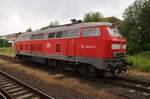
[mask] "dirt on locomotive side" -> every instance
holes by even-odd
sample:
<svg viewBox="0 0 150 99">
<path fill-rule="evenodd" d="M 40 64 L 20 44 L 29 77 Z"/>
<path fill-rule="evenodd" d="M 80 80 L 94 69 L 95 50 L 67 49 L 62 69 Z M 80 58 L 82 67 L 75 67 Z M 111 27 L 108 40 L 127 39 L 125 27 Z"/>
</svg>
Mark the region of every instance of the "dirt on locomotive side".
<svg viewBox="0 0 150 99">
<path fill-rule="evenodd" d="M 104 86 L 99 85 L 99 87 L 96 87 L 91 85 L 80 79 L 72 77 L 69 77 L 69 75 L 66 75 L 62 73 L 53 72 L 50 70 L 44 70 L 36 68 L 36 64 L 35 66 L 25 66 L 21 64 L 8 62 L 3 60 L 0 60 L 0 69 L 8 73 L 29 84 L 34 87 L 43 91 L 46 93 L 55 97 L 58 99 L 66 98 L 69 99 L 69 98 L 74 99 L 78 98 L 79 99 L 100 99 L 98 98 L 105 99 L 110 99 L 111 96 L 111 99 L 125 99 L 124 97 L 113 94 L 106 91 L 105 90 Z"/>
</svg>

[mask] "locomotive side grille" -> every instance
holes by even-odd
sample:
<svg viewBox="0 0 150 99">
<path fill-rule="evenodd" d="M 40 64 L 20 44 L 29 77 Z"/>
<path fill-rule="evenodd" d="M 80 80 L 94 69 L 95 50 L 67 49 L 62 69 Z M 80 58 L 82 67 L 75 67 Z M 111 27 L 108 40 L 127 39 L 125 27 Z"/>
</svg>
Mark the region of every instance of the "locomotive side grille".
<svg viewBox="0 0 150 99">
<path fill-rule="evenodd" d="M 56 44 L 56 49 L 55 50 L 56 52 L 60 52 L 61 50 L 61 45 L 60 44 Z"/>
<path fill-rule="evenodd" d="M 122 57 L 126 56 L 126 53 L 124 52 L 117 52 L 113 53 L 113 56 L 116 57 Z"/>
</svg>

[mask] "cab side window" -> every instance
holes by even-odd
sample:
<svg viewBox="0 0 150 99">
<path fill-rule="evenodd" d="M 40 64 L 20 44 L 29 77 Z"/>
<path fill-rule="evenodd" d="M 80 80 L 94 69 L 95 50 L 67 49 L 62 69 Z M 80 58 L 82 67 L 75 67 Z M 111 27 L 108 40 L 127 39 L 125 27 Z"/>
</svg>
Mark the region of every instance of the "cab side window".
<svg viewBox="0 0 150 99">
<path fill-rule="evenodd" d="M 62 36 L 62 31 L 56 33 L 56 38 L 61 38 Z"/>
<path fill-rule="evenodd" d="M 32 34 L 31 40 L 32 39 L 36 39 L 36 34 Z"/>
<path fill-rule="evenodd" d="M 37 39 L 43 39 L 44 38 L 44 34 L 38 34 Z"/>
<path fill-rule="evenodd" d="M 78 37 L 79 35 L 79 30 L 77 29 L 73 29 L 75 30 L 69 30 L 69 37 L 72 37 L 70 38 L 74 37 Z"/>
<path fill-rule="evenodd" d="M 68 37 L 68 31 L 63 31 L 62 36 L 62 38 L 65 37 L 63 38 Z"/>
<path fill-rule="evenodd" d="M 100 36 L 100 33 L 101 35 L 99 28 L 85 28 L 84 30 L 83 28 L 82 35 L 84 37 L 96 36 Z"/>
<path fill-rule="evenodd" d="M 86 28 L 88 29 L 83 29 L 82 36 L 86 37 L 89 36 L 90 36 L 91 30 L 90 28 Z"/>
<path fill-rule="evenodd" d="M 30 40 L 31 39 L 31 35 L 29 33 L 27 36 L 27 40 Z"/>
<path fill-rule="evenodd" d="M 49 33 L 48 38 L 55 38 L 55 34 L 57 33 L 53 32 L 51 33 Z"/>
</svg>

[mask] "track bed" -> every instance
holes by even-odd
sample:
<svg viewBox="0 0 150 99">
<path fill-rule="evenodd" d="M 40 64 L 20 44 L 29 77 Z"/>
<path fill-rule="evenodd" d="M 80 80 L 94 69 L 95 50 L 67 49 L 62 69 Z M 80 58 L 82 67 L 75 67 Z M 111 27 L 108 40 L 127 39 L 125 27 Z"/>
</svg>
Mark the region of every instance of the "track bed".
<svg viewBox="0 0 150 99">
<path fill-rule="evenodd" d="M 9 75 L 4 72 L 0 71 L 0 91 L 3 95 L 9 99 L 54 99 L 53 97 L 49 96 L 38 90 L 32 87 L 17 79 Z"/>
</svg>

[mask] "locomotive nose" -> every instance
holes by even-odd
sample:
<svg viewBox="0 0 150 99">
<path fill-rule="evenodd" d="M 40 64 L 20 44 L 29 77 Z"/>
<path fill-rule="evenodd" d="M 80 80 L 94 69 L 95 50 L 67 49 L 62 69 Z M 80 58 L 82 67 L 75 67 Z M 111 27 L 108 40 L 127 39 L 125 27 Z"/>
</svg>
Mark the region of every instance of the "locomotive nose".
<svg viewBox="0 0 150 99">
<path fill-rule="evenodd" d="M 126 40 L 122 38 L 118 37 L 117 38 L 113 38 L 111 42 L 111 46 L 110 49 L 112 53 L 112 57 L 125 57 L 126 55 Z"/>
<path fill-rule="evenodd" d="M 107 28 L 108 32 L 109 35 L 111 40 L 110 41 L 110 50 L 112 54 L 112 57 L 120 57 L 125 56 L 126 52 L 126 39 L 123 37 L 121 35 L 115 27 L 109 27 Z"/>
</svg>

